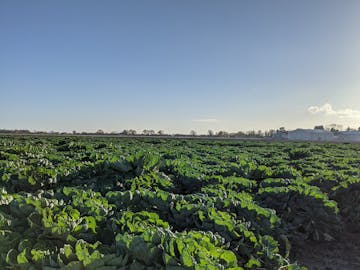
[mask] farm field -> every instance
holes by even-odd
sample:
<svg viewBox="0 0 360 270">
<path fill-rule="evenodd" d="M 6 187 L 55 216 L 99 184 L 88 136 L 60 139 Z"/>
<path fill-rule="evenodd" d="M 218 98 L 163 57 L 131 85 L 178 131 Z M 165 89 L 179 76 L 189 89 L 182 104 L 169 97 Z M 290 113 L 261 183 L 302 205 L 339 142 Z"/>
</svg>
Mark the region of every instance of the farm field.
<svg viewBox="0 0 360 270">
<path fill-rule="evenodd" d="M 0 269 L 60 269 L 77 270 L 164 269 L 168 270 L 195 269 L 360 269 L 360 144 L 329 144 L 256 141 L 138 138 L 56 137 L 3 137 L 0 141 Z"/>
</svg>

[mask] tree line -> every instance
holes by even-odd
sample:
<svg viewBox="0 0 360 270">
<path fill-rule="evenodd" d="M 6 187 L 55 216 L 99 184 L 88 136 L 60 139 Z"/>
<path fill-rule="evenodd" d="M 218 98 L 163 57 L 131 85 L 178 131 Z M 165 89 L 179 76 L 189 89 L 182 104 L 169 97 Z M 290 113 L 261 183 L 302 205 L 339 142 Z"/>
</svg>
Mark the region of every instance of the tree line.
<svg viewBox="0 0 360 270">
<path fill-rule="evenodd" d="M 74 130 L 75 131 L 69 132 L 45 131 L 32 131 L 25 129 L 0 129 L 0 134 L 38 134 L 61 135 L 111 135 L 134 136 L 181 136 L 204 137 L 230 137 L 228 138 L 237 137 L 270 137 L 277 131 L 270 129 L 272 130 L 261 131 L 263 130 L 252 130 L 244 132 L 243 131 L 233 132 L 228 132 L 223 130 L 217 131 L 212 130 L 208 130 L 207 134 L 198 134 L 195 130 L 191 130 L 190 132 L 186 134 L 182 133 L 174 134 L 165 133 L 164 130 L 145 129 L 141 132 L 137 132 L 136 130 L 132 129 L 126 129 L 120 132 L 112 131 L 114 132 L 106 132 L 100 128 L 95 132 L 87 132 L 83 131 L 79 132 Z"/>
</svg>

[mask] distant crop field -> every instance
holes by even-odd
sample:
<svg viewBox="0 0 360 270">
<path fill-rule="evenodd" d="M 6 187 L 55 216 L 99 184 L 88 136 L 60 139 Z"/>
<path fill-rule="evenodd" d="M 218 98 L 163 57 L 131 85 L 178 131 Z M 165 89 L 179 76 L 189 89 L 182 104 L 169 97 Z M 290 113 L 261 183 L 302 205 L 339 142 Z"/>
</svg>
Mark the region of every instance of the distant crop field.
<svg viewBox="0 0 360 270">
<path fill-rule="evenodd" d="M 16 137 L 0 137 L 0 269 L 67 269 L 71 270 L 92 269 L 108 270 L 133 269 L 164 269 L 168 270 L 195 269 L 308 269 L 360 269 L 360 144 L 326 144 L 256 141 L 137 138 L 129 138 L 20 136 Z"/>
</svg>

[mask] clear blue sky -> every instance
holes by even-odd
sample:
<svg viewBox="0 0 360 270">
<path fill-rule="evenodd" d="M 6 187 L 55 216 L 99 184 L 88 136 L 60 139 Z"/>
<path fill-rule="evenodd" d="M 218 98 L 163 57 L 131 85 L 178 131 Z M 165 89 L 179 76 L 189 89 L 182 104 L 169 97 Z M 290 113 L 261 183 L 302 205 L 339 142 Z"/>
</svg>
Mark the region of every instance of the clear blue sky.
<svg viewBox="0 0 360 270">
<path fill-rule="evenodd" d="M 148 128 L 187 133 L 192 129 L 204 134 L 208 129 L 233 131 L 256 129 L 311 127 L 316 124 L 338 123 L 360 127 L 360 1 L 301 0 L 193 1 L 140 0 L 132 1 L 65 0 L 59 1 L 19 0 L 0 0 L 0 128 L 24 128 L 32 130 L 88 130 L 120 131 L 131 128 L 141 130 Z"/>
</svg>

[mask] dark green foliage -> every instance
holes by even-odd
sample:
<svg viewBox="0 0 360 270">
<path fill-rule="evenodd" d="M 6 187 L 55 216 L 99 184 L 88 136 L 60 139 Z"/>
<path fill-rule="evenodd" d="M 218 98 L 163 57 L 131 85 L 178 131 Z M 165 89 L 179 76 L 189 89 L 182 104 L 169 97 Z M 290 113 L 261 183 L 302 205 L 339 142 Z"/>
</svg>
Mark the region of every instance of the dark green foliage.
<svg viewBox="0 0 360 270">
<path fill-rule="evenodd" d="M 291 252 L 291 243 L 305 239 L 333 241 L 341 231 L 343 223 L 360 224 L 359 145 L 327 145 L 234 141 L 93 138 L 21 137 L 16 138 L 2 137 L 0 144 L 0 269 L 51 269 L 98 269 L 102 270 L 155 269 L 277 269 L 302 269 L 295 264 L 288 265 Z"/>
<path fill-rule="evenodd" d="M 344 220 L 346 220 L 352 227 L 352 231 L 360 232 L 359 223 L 360 225 L 360 178 L 350 178 L 342 182 L 338 185 L 332 188 L 330 197 L 338 202 L 339 207 Z"/>
</svg>

